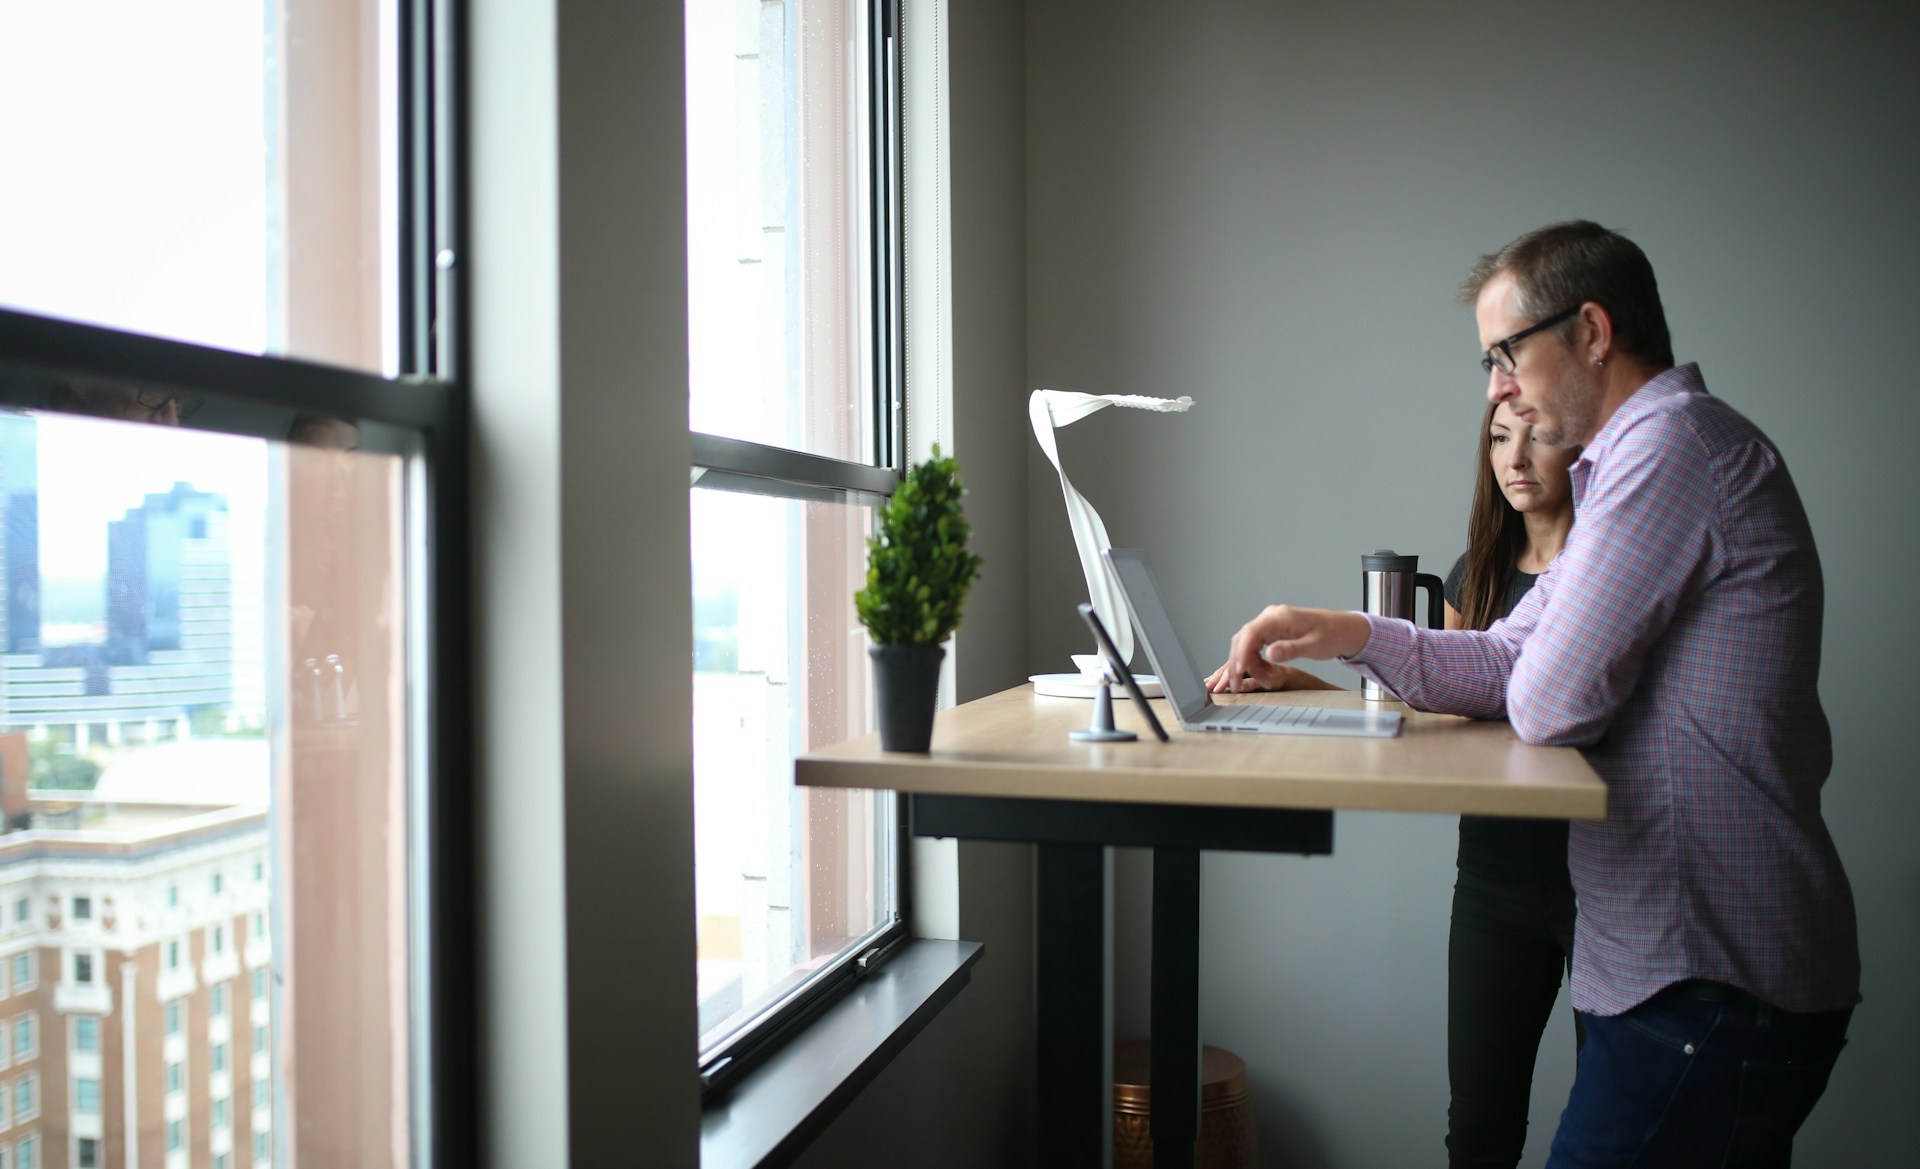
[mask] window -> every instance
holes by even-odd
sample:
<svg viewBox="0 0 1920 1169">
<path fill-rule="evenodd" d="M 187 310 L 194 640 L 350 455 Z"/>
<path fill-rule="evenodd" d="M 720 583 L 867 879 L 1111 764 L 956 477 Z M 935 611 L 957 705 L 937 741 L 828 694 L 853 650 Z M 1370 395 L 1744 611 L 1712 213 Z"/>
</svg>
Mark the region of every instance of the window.
<svg viewBox="0 0 1920 1169">
<path fill-rule="evenodd" d="M 256 1078 L 253 1082 L 252 1095 L 252 1104 L 255 1109 L 264 1109 L 270 1106 L 270 1085 L 268 1080 Z"/>
<path fill-rule="evenodd" d="M 434 913 L 461 900 L 465 793 L 437 773 L 463 745 L 463 685 L 465 564 L 457 564 L 467 484 L 456 304 L 466 265 L 435 265 L 450 249 L 460 167 L 441 131 L 455 122 L 455 39 L 441 40 L 466 10 L 379 0 L 235 0 L 209 6 L 147 6 L 108 20 L 68 6 L 0 6 L 0 53 L 0 135 L 10 180 L 0 183 L 0 315 L 8 345 L 0 383 L 0 508 L 37 517 L 33 539 L 4 538 L 1 706 L 18 723 L 17 697 L 53 695 L 35 711 L 73 788 L 137 754 L 170 795 L 171 819 L 139 826 L 143 856 L 116 860 L 106 842 L 129 830 L 127 809 L 89 803 L 87 829 L 52 827 L 54 852 L 165 889 L 161 993 L 192 990 L 201 900 L 227 901 L 227 870 L 263 859 L 248 895 L 286 928 L 289 986 L 314 990 L 286 1020 L 286 1052 L 315 1117 L 288 1116 L 288 1162 L 323 1161 L 328 1126 L 404 1150 L 415 1125 L 437 1143 L 458 1125 L 434 1122 L 448 1101 L 435 1066 L 462 1015 L 407 1011 L 444 937 Z M 218 809 L 213 861 L 193 818 Z M 319 831 L 275 834 L 295 806 Z M 69 91 L 86 76 L 86 101 L 30 98 Z M 123 1070 L 110 1059 L 99 1078 L 110 1097 Z M 231 956 L 225 926 L 206 951 Z M 362 912 L 331 914 L 351 894 Z"/>
<path fill-rule="evenodd" d="M 269 1149 L 268 1134 L 264 1132 L 255 1132 L 253 1136 L 253 1157 L 256 1162 L 265 1161 L 269 1155 Z"/>
<path fill-rule="evenodd" d="M 31 988 L 35 983 L 35 964 L 33 951 L 26 951 L 13 955 L 11 963 L 11 980 L 14 993 Z"/>
<path fill-rule="evenodd" d="M 210 988 L 210 1015 L 215 1018 L 225 1017 L 227 1011 L 227 988 L 225 983 L 215 983 Z"/>
<path fill-rule="evenodd" d="M 221 1153 L 215 1155 L 213 1159 L 213 1169 L 232 1169 L 232 1161 L 231 1154 L 227 1153 Z"/>
<path fill-rule="evenodd" d="M 75 922 L 90 921 L 92 917 L 92 905 L 91 898 L 86 896 L 77 896 L 72 899 L 72 915 Z"/>
<path fill-rule="evenodd" d="M 30 1074 L 16 1080 L 14 1084 L 14 1104 L 16 1121 L 32 1118 L 38 1114 L 37 1093 L 37 1077 Z"/>
<path fill-rule="evenodd" d="M 16 900 L 14 906 L 14 921 L 16 925 L 24 925 L 29 923 L 31 918 L 31 908 L 30 899 L 23 897 Z"/>
<path fill-rule="evenodd" d="M 267 971 L 263 968 L 252 971 L 250 976 L 251 986 L 251 998 L 257 1001 L 265 999 L 267 986 Z"/>
<path fill-rule="evenodd" d="M 771 0 L 756 6 L 686 3 L 690 412 L 695 468 L 691 494 L 696 893 L 700 1050 L 709 1089 L 739 1068 L 779 1014 L 847 983 L 852 955 L 903 929 L 898 910 L 897 802 L 888 794 L 791 788 L 793 752 L 866 732 L 869 718 L 865 640 L 850 599 L 862 580 L 873 507 L 898 484 L 897 229 L 892 65 L 885 5 L 864 0 Z"/>
<path fill-rule="evenodd" d="M 893 322 L 873 305 L 893 292 L 884 267 L 892 217 L 873 218 L 874 204 L 885 205 L 892 155 L 871 123 L 871 99 L 889 97 L 892 87 L 874 75 L 879 54 L 874 8 L 861 0 L 787 0 L 757 12 L 695 2 L 686 5 L 688 116 L 691 427 L 694 431 L 858 463 L 872 463 L 888 440 L 889 419 L 869 405 L 888 374 L 876 341 L 889 341 Z"/>
<path fill-rule="evenodd" d="M 253 1029 L 253 1042 L 252 1049 L 255 1054 L 262 1054 L 268 1051 L 268 1033 L 265 1025 L 255 1025 Z"/>
<path fill-rule="evenodd" d="M 0 1082 L 0 1128 L 8 1127 L 12 1124 L 11 1107 L 11 1093 L 8 1085 Z"/>
<path fill-rule="evenodd" d="M 36 1036 L 35 1017 L 30 1014 L 17 1017 L 13 1025 L 13 1058 L 16 1062 L 32 1057 L 36 1051 Z"/>
<path fill-rule="evenodd" d="M 76 795 L 85 815 L 34 807 L 48 852 L 102 890 L 61 906 L 72 922 L 103 919 L 109 889 L 162 889 L 118 910 L 126 928 L 157 937 L 123 1009 L 138 1020 L 163 1007 L 172 1055 L 203 1041 L 189 1015 L 197 978 L 232 961 L 241 914 L 261 910 L 283 943 L 287 1088 L 282 1098 L 287 1163 L 327 1162 L 340 1100 L 355 1099 L 355 1123 L 433 1164 L 469 1089 L 441 1060 L 470 1047 L 469 1023 L 423 983 L 428 971 L 475 969 L 465 932 L 443 928 L 440 914 L 469 903 L 467 788 L 450 780 L 465 748 L 466 394 L 457 380 L 466 263 L 455 264 L 450 212 L 465 205 L 451 118 L 464 7 L 381 0 L 234 0 L 182 10 L 137 5 L 107 21 L 66 4 L 1 6 L 0 51 L 0 135 L 8 180 L 0 184 L 0 476 L 0 711 L 14 728 L 32 708 L 36 767 L 81 792 L 121 765 L 167 799 L 137 806 Z M 86 1060 L 104 1098 L 137 1100 L 140 1088 L 116 1059 Z M 192 1060 L 194 1079 L 232 1061 L 226 1045 Z M 88 957 L 95 992 L 119 976 L 97 949 Z M 57 1079 L 51 1109 L 66 1112 L 70 1080 Z M 84 76 L 85 101 L 31 96 L 67 92 Z M 81 980 L 78 964 L 56 967 L 56 980 Z"/>
<path fill-rule="evenodd" d="M 211 1067 L 213 1072 L 218 1073 L 227 1071 L 229 1066 L 229 1045 L 223 1043 L 211 1045 Z"/>
<path fill-rule="evenodd" d="M 15 1144 L 15 1163 L 18 1169 L 38 1169 L 37 1143 L 34 1137 L 24 1137 Z"/>
<path fill-rule="evenodd" d="M 0 273 L 0 305 L 251 353 L 295 354 L 353 368 L 393 371 L 381 344 L 400 292 L 392 265 L 383 258 L 381 194 L 397 180 L 397 152 L 372 149 L 383 136 L 377 120 L 396 98 L 390 89 L 371 101 L 375 62 L 358 59 L 363 50 L 262 41 L 259 7 L 205 5 L 112 29 L 65 5 L 33 22 L 12 14 L 0 26 L 0 44 L 34 44 L 35 51 L 10 60 L 0 107 L 20 107 L 34 93 L 50 92 L 84 45 L 99 70 L 98 97 L 126 103 L 109 118 L 93 103 L 62 103 L 10 121 L 12 149 L 25 162 L 74 168 L 65 183 L 11 184 L 0 195 L 0 250 L 10 258 Z M 126 191 L 138 184 L 139 200 L 116 199 L 111 217 L 78 191 Z M 306 252 L 325 240 L 342 252 L 325 264 Z M 275 10 L 298 19 L 319 15 L 290 5 Z M 379 11 L 391 25 L 391 6 L 367 6 L 368 18 Z M 110 290 L 100 287 L 105 272 L 119 273 Z M 66 142 L 90 142 L 94 159 Z"/>
<path fill-rule="evenodd" d="M 267 939 L 266 916 L 263 912 L 255 911 L 251 916 L 253 941 L 264 943 Z"/>
<path fill-rule="evenodd" d="M 76 1078 L 74 1099 L 76 1110 L 86 1113 L 96 1113 L 100 1111 L 100 1080 L 92 1078 Z"/>
<path fill-rule="evenodd" d="M 230 1100 L 224 1096 L 212 1100 L 211 1117 L 211 1126 L 215 1129 L 222 1129 L 228 1127 L 230 1123 Z"/>
<path fill-rule="evenodd" d="M 183 1122 L 178 1119 L 167 1121 L 166 1132 L 167 1136 L 166 1147 L 168 1151 L 178 1151 L 184 1148 L 184 1137 Z"/>
<path fill-rule="evenodd" d="M 94 1052 L 99 1050 L 99 1017 L 91 1015 L 77 1015 L 72 1018 L 72 1048 L 77 1052 Z"/>
<path fill-rule="evenodd" d="M 76 1139 L 75 1152 L 75 1161 L 76 1169 L 101 1169 L 100 1152 L 100 1142 L 97 1138 L 81 1137 Z"/>
<path fill-rule="evenodd" d="M 184 1082 L 184 1065 L 177 1061 L 171 1061 L 166 1066 L 166 1092 L 171 1093 L 176 1093 L 183 1090 Z"/>
<path fill-rule="evenodd" d="M 355 1031 L 348 1058 L 321 1059 L 321 1046 L 293 1050 L 308 1062 L 306 1083 L 378 1083 L 383 1089 L 348 1098 L 361 1124 L 403 1131 L 410 1122 L 406 1099 L 422 1059 L 405 1006 L 414 967 L 409 941 L 413 884 L 417 858 L 415 763 L 411 671 L 419 625 L 405 610 L 419 589 L 405 531 L 420 518 L 412 454 L 303 447 L 182 428 L 0 409 L 0 448 L 34 445 L 40 533 L 36 570 L 50 581 L 93 573 L 103 601 L 97 620 L 41 621 L 39 649 L 8 652 L 0 684 L 47 691 L 46 674 L 68 670 L 51 657 L 98 661 L 98 683 L 72 741 L 97 741 L 99 758 L 175 757 L 180 746 L 219 750 L 223 775 L 173 763 L 171 820 L 133 824 L 137 814 L 103 804 L 84 827 L 52 830 L 93 866 L 137 864 L 101 841 L 134 830 L 158 841 L 139 866 L 167 865 L 167 832 L 185 846 L 211 803 L 233 831 L 297 854 L 284 871 L 302 873 L 297 890 L 267 888 L 266 901 L 295 898 L 285 920 L 312 933 L 287 946 L 318 993 L 310 1025 Z M 159 993 L 189 994 L 201 943 L 213 972 L 234 953 L 229 923 L 168 917 L 161 924 Z M 284 784 L 335 828 L 327 833 L 296 833 L 276 844 L 270 807 Z M 54 950 L 72 987 L 100 987 L 106 976 L 99 953 Z M 348 890 L 380 889 L 377 913 L 351 917 L 341 938 L 329 911 Z M 291 677 L 278 678 L 275 636 L 296 647 Z M 218 983 L 208 1005 L 230 1016 L 232 983 Z M 24 463 L 0 460 L 0 498 Z M 396 431 L 366 422 L 367 441 L 399 441 Z M 113 748 L 97 726 L 117 703 Z M 0 550 L 7 571 L 24 553 L 12 538 Z M 12 975 L 31 984 L 31 955 L 20 954 Z M 36 1035 L 15 1024 L 13 1059 Z M 74 486 L 117 476 L 108 495 Z M 56 575 L 56 552 L 82 561 Z M 364 838 L 354 818 L 371 818 L 377 828 Z M 205 517 L 204 536 L 192 536 L 191 516 Z M 103 1081 L 126 1073 L 109 1061 Z M 22 628 L 8 619 L 0 638 Z"/>
</svg>

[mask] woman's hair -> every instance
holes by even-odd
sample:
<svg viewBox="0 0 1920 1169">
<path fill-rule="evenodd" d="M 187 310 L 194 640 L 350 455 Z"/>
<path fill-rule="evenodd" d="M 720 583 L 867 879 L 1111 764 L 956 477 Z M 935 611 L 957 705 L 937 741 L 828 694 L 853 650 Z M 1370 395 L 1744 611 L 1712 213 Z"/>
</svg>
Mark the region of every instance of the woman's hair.
<svg viewBox="0 0 1920 1169">
<path fill-rule="evenodd" d="M 1505 615 L 1505 599 L 1518 559 L 1527 547 L 1527 534 L 1523 514 L 1510 506 L 1495 475 L 1490 460 L 1491 427 L 1498 405 L 1488 406 L 1482 420 L 1476 451 L 1475 489 L 1469 516 L 1468 546 L 1459 594 L 1462 628 L 1484 630 Z"/>
</svg>

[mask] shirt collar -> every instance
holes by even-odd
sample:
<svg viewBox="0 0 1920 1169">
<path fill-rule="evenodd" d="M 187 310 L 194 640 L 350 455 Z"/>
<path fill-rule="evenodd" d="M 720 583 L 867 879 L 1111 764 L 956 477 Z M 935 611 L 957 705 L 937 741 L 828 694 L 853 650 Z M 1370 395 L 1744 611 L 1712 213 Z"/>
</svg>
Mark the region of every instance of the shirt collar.
<svg viewBox="0 0 1920 1169">
<path fill-rule="evenodd" d="M 1673 367 L 1656 375 L 1634 392 L 1616 411 L 1591 442 L 1587 444 L 1573 466 L 1584 469 L 1593 465 L 1631 423 L 1667 399 L 1684 394 L 1704 394 L 1708 392 L 1696 362 Z"/>
</svg>

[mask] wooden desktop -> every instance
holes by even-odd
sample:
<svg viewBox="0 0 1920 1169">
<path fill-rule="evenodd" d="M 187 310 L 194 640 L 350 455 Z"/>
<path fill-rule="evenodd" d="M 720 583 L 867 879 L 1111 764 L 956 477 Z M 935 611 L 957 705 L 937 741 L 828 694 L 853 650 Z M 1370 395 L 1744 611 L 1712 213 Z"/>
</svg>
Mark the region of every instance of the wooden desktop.
<svg viewBox="0 0 1920 1169">
<path fill-rule="evenodd" d="M 1036 957 L 1040 1160 L 1047 1167 L 1103 1166 L 1110 1137 L 1110 1002 L 1086 988 L 1104 986 L 1106 848 L 1133 845 L 1154 849 L 1154 921 L 1151 992 L 1153 1135 L 1157 1166 L 1193 1166 L 1198 1127 L 1199 854 L 1203 849 L 1330 854 L 1334 810 L 1395 810 L 1559 818 L 1603 818 L 1606 788 L 1577 750 L 1521 744 L 1507 723 L 1416 713 L 1396 703 L 1371 705 L 1404 711 L 1407 725 L 1392 739 L 1181 732 L 1162 699 L 1152 702 L 1172 741 L 1157 742 L 1136 709 L 1116 693 L 1115 724 L 1141 733 L 1134 743 L 1070 742 L 1067 732 L 1087 725 L 1093 704 L 1084 699 L 1043 697 L 1024 685 L 940 712 L 928 754 L 884 753 L 873 735 L 802 754 L 796 761 L 796 783 L 898 791 L 907 795 L 915 835 L 1034 842 L 1037 848 Z M 1239 696 L 1219 700 L 1367 708 L 1356 692 L 1315 691 Z"/>
</svg>

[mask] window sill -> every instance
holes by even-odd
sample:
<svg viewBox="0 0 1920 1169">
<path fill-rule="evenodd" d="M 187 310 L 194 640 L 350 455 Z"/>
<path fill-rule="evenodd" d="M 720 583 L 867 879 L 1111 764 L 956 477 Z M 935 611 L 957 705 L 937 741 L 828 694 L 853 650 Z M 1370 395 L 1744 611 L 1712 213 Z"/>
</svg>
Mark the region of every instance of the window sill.
<svg viewBox="0 0 1920 1169">
<path fill-rule="evenodd" d="M 984 947 L 979 943 L 915 938 L 848 993 L 702 1113 L 701 1169 L 769 1169 L 790 1164 L 853 1098 L 960 992 Z"/>
</svg>

